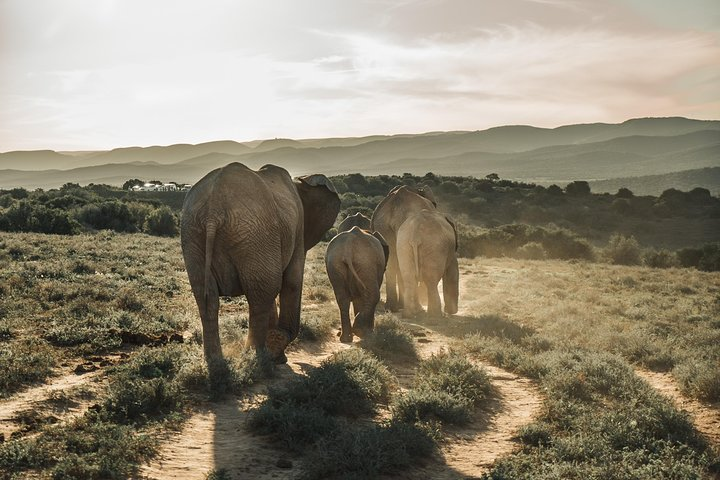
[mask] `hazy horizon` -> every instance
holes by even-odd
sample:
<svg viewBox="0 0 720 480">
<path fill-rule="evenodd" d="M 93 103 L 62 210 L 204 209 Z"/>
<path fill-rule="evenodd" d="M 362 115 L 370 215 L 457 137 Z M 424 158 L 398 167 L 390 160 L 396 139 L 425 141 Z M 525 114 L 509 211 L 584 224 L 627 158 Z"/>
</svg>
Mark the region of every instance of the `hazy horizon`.
<svg viewBox="0 0 720 480">
<path fill-rule="evenodd" d="M 274 138 L 300 139 L 422 133 L 435 131 L 478 130 L 504 125 L 528 125 L 547 128 L 579 123 L 619 123 L 632 118 L 678 116 L 715 121 L 720 113 L 720 5 L 709 0 L 684 1 L 616 0 L 600 3 L 589 0 L 510 0 L 506 2 L 431 0 L 369 0 L 347 3 L 318 0 L 311 4 L 284 0 L 260 3 L 221 1 L 204 4 L 187 1 L 98 0 L 91 3 L 75 0 L 0 0 L 0 152 L 43 149 L 66 151 L 231 140 L 242 142 Z"/>
</svg>

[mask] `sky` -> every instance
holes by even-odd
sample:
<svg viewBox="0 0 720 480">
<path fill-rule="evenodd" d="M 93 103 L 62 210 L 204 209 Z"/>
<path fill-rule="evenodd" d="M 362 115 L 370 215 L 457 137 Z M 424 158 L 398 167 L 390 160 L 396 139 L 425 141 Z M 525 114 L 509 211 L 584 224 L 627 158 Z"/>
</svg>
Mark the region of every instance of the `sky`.
<svg viewBox="0 0 720 480">
<path fill-rule="evenodd" d="M 713 0 L 309 0 L 0 0 L 0 152 L 19 150 L 88 150 L 226 140 L 246 141 L 269 138 L 314 138 L 482 129 L 511 123 L 550 127 L 574 123 L 621 122 L 630 118 L 680 116 L 702 119 L 720 119 L 720 2 Z"/>
</svg>

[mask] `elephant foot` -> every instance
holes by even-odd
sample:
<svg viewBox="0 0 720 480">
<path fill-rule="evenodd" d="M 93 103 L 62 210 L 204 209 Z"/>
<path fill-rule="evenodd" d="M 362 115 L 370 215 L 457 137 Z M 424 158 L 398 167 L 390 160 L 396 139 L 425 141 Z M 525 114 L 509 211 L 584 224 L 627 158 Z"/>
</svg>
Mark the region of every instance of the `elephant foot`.
<svg viewBox="0 0 720 480">
<path fill-rule="evenodd" d="M 367 336 L 371 333 L 372 333 L 373 328 L 365 328 L 353 327 L 353 333 L 360 338 L 363 338 Z"/>
<path fill-rule="evenodd" d="M 349 334 L 341 334 L 340 337 L 340 342 L 345 343 L 352 343 L 353 341 L 353 334 L 351 333 Z"/>
<path fill-rule="evenodd" d="M 288 336 L 285 332 L 279 329 L 270 329 L 267 334 L 266 341 L 266 347 L 268 352 L 275 363 L 281 364 L 287 362 L 287 358 L 285 354 L 285 349 L 289 343 Z"/>
</svg>

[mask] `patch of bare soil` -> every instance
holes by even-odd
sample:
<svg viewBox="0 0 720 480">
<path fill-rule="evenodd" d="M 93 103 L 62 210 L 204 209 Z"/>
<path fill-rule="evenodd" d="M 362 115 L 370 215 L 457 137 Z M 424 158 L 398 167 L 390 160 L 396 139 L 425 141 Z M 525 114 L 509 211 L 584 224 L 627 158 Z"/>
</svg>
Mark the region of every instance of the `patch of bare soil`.
<svg viewBox="0 0 720 480">
<path fill-rule="evenodd" d="M 671 399 L 679 410 L 687 411 L 690 415 L 697 430 L 705 436 L 714 448 L 720 450 L 720 403 L 708 403 L 689 398 L 682 395 L 676 382 L 669 373 L 655 372 L 643 369 L 636 369 L 636 373 L 658 391 Z"/>
<path fill-rule="evenodd" d="M 0 436 L 7 439 L 33 429 L 33 425 L 27 423 L 34 419 L 40 422 L 48 420 L 57 423 L 82 415 L 92 405 L 92 395 L 84 394 L 75 394 L 78 389 L 85 388 L 89 390 L 96 390 L 103 377 L 104 367 L 120 360 L 119 355 L 109 355 L 95 361 L 83 361 L 72 367 L 67 367 L 56 372 L 49 382 L 23 391 L 5 400 L 0 400 Z"/>
<path fill-rule="evenodd" d="M 170 478 L 179 480 L 202 479 L 210 472 L 224 470 L 230 479 L 291 479 L 299 475 L 301 460 L 289 453 L 285 455 L 263 437 L 249 433 L 245 427 L 250 409 L 264 399 L 268 386 L 287 381 L 311 367 L 317 366 L 332 353 L 350 346 L 332 341 L 320 345 L 309 345 L 305 350 L 293 349 L 287 353 L 289 363 L 276 368 L 276 376 L 270 381 L 253 387 L 244 399 L 232 397 L 222 401 L 205 404 L 202 409 L 194 413 L 179 432 L 169 434 L 159 453 L 152 463 L 141 468 L 141 478 L 161 480 Z"/>
</svg>

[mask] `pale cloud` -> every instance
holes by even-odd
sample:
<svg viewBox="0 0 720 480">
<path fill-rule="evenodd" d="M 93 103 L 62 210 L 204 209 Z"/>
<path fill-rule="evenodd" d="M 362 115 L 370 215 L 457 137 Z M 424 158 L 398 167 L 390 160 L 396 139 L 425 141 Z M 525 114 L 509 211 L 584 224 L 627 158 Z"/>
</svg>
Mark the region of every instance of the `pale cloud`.
<svg viewBox="0 0 720 480">
<path fill-rule="evenodd" d="M 36 148 L 95 148 L 205 141 L 228 138 L 242 141 L 258 138 L 344 136 L 484 128 L 507 123 L 552 126 L 573 122 L 622 121 L 630 117 L 679 115 L 718 118 L 720 37 L 711 29 L 656 25 L 639 0 L 596 3 L 588 0 L 509 0 L 503 3 L 474 0 L 384 0 L 338 3 L 332 0 L 249 2 L 217 1 L 215 10 L 197 2 L 173 1 L 100 0 L 91 4 L 74 0 L 39 1 L 45 8 L 30 9 L 25 1 L 5 0 L 0 6 L 0 151 Z"/>
</svg>

